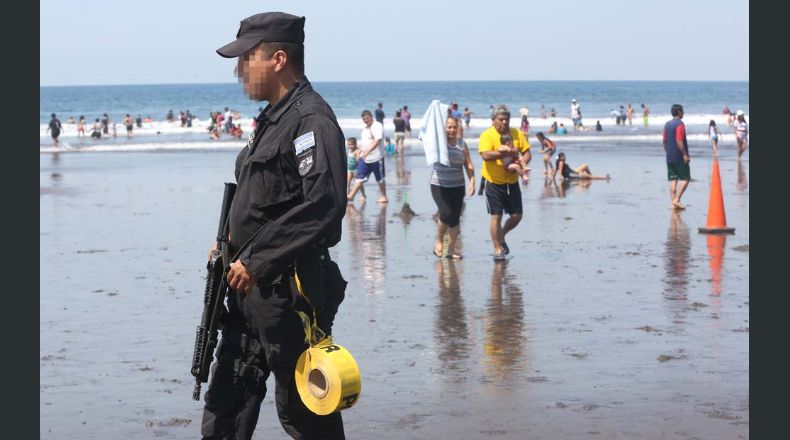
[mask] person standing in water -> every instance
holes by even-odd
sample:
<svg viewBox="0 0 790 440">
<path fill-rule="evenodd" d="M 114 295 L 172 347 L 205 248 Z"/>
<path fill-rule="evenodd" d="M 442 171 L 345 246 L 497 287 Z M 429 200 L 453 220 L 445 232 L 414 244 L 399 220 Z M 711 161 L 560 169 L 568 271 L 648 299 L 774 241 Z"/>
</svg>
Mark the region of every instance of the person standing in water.
<svg viewBox="0 0 790 440">
<path fill-rule="evenodd" d="M 745 119 L 745 115 L 743 110 L 738 110 L 736 114 L 736 119 L 733 125 L 735 132 L 736 139 L 738 150 L 738 158 L 739 160 L 747 148 L 748 144 L 748 124 Z"/>
<path fill-rule="evenodd" d="M 690 180 L 690 173 L 688 145 L 686 135 L 685 125 L 682 120 L 684 113 L 682 105 L 674 104 L 671 108 L 672 119 L 666 123 L 663 132 L 663 143 L 666 156 L 668 175 L 668 179 L 670 183 L 670 194 L 672 201 L 670 206 L 674 209 L 686 209 L 681 203 L 681 198 L 687 187 Z"/>
<path fill-rule="evenodd" d="M 474 166 L 472 162 L 468 148 L 464 140 L 458 136 L 460 120 L 449 114 L 446 120 L 445 129 L 449 164 L 445 165 L 437 161 L 433 165 L 433 171 L 430 178 L 431 192 L 438 209 L 437 236 L 434 246 L 433 253 L 438 257 L 443 257 L 446 251 L 446 257 L 455 260 L 460 260 L 463 256 L 455 251 L 455 247 L 459 231 L 460 216 L 463 208 L 464 190 L 464 170 L 469 180 L 465 193 L 469 196 L 474 195 L 475 187 Z M 448 240 L 446 248 L 444 248 L 444 238 L 448 234 Z"/>
<path fill-rule="evenodd" d="M 721 137 L 721 134 L 715 122 L 712 118 L 709 123 L 708 133 L 709 135 L 709 139 L 712 144 L 714 152 L 714 156 L 717 157 L 718 155 L 718 143 Z"/>
<path fill-rule="evenodd" d="M 552 157 L 556 150 L 556 143 L 545 136 L 543 132 L 538 132 L 536 136 L 541 146 L 541 152 L 543 155 L 543 159 L 545 170 L 543 174 L 547 176 L 549 175 L 549 169 L 554 174 L 554 167 L 551 161 Z"/>
<path fill-rule="evenodd" d="M 58 139 L 62 130 L 62 126 L 61 122 L 57 118 L 55 113 L 51 113 L 51 118 L 48 125 L 47 131 L 50 132 L 52 138 L 55 146 L 59 146 L 59 141 Z"/>
</svg>

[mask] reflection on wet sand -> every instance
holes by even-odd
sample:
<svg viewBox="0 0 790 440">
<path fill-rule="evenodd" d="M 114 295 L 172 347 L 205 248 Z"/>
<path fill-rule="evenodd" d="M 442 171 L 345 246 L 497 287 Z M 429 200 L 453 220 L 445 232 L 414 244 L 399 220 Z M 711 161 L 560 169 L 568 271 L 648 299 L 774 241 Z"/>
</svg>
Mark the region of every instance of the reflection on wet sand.
<svg viewBox="0 0 790 440">
<path fill-rule="evenodd" d="M 567 181 L 563 181 L 558 184 L 556 180 L 549 178 L 544 178 L 544 184 L 541 198 L 543 199 L 557 197 L 564 198 L 566 190 L 569 184 Z"/>
<path fill-rule="evenodd" d="M 670 316 L 676 322 L 682 322 L 686 312 L 687 288 L 688 283 L 687 272 L 689 262 L 690 246 L 689 230 L 682 219 L 680 211 L 672 210 L 671 221 L 665 248 L 664 259 L 665 264 L 664 291 L 665 305 Z"/>
<path fill-rule="evenodd" d="M 353 260 L 357 266 L 353 269 L 362 269 L 364 284 L 364 290 L 369 293 L 379 294 L 384 292 L 383 283 L 385 270 L 386 248 L 386 204 L 376 204 L 370 207 L 366 202 L 358 208 L 349 202 L 347 206 L 345 220 L 348 226 L 344 231 L 350 238 L 351 245 L 350 247 Z M 377 212 L 374 222 L 365 216 L 370 212 Z"/>
<path fill-rule="evenodd" d="M 711 294 L 718 297 L 721 293 L 721 272 L 727 237 L 727 235 L 721 234 L 707 234 L 706 238 L 709 257 L 710 257 L 709 264 L 711 271 Z"/>
<path fill-rule="evenodd" d="M 737 162 L 737 171 L 738 177 L 736 185 L 736 190 L 744 192 L 748 187 L 747 176 L 745 171 L 741 160 L 739 159 Z"/>
<path fill-rule="evenodd" d="M 436 260 L 435 265 L 439 287 L 439 296 L 437 306 L 437 313 L 434 328 L 434 333 L 440 365 L 444 371 L 461 373 L 449 379 L 455 382 L 464 382 L 467 378 L 468 367 L 465 361 L 469 358 L 469 330 L 466 319 L 466 312 L 455 261 L 444 258 Z"/>
<path fill-rule="evenodd" d="M 411 171 L 407 167 L 405 159 L 405 154 L 400 154 L 394 157 L 396 174 L 396 182 L 398 185 L 402 185 L 406 186 L 410 185 Z"/>
<path fill-rule="evenodd" d="M 496 383 L 508 383 L 510 378 L 518 382 L 522 379 L 522 375 L 513 373 L 524 373 L 528 360 L 523 354 L 525 342 L 524 327 L 523 295 L 514 274 L 507 274 L 507 261 L 494 264 L 491 282 L 491 293 L 487 303 L 486 312 L 484 318 L 484 337 L 483 350 L 485 357 L 487 376 Z"/>
<path fill-rule="evenodd" d="M 572 187 L 576 187 L 586 191 L 592 184 L 592 180 L 588 179 L 563 179 L 559 181 L 549 178 L 545 178 L 542 196 L 543 199 L 555 197 L 564 198 L 568 189 Z"/>
</svg>

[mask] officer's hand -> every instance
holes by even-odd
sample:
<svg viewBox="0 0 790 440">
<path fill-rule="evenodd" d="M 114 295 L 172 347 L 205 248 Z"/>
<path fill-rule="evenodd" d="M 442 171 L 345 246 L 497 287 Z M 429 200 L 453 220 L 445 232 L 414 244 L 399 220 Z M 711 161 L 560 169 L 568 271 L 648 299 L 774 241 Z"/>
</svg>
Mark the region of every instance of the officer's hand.
<svg viewBox="0 0 790 440">
<path fill-rule="evenodd" d="M 227 276 L 228 285 L 235 291 L 246 294 L 250 292 L 257 280 L 255 276 L 248 273 L 246 268 L 240 260 L 236 260 L 230 265 L 230 269 Z"/>
<path fill-rule="evenodd" d="M 214 242 L 211 247 L 209 253 L 208 251 L 208 255 L 207 259 L 211 260 L 211 255 L 216 249 L 216 242 Z"/>
</svg>

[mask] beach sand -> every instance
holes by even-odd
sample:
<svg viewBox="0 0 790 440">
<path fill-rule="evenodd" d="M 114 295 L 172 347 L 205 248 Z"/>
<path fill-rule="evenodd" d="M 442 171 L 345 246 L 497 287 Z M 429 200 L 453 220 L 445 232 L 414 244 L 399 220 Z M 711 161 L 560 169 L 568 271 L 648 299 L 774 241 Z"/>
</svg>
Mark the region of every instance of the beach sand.
<svg viewBox="0 0 790 440">
<path fill-rule="evenodd" d="M 720 161 L 727 222 L 737 233 L 720 242 L 696 232 L 706 219 L 711 159 L 708 146 L 692 144 L 692 182 L 683 200 L 688 209 L 675 215 L 670 209 L 663 152 L 659 144 L 573 142 L 557 141 L 572 167 L 587 163 L 595 174 L 610 174 L 613 180 L 570 184 L 567 188 L 543 185 L 540 154 L 533 158 L 530 184 L 523 187 L 525 219 L 507 238 L 512 256 L 504 263 L 494 263 L 483 196 L 468 197 L 461 223 L 461 262 L 438 259 L 432 253 L 435 207 L 428 189 L 429 168 L 417 147 L 405 159 L 387 158 L 388 206 L 376 205 L 377 186 L 367 184 L 369 203 L 349 209 L 344 222 L 343 241 L 330 251 L 350 284 L 334 325 L 335 341 L 351 350 L 363 374 L 360 403 L 343 413 L 347 438 L 416 439 L 452 438 L 543 439 L 609 438 L 748 439 L 749 417 L 749 225 L 748 152 L 739 166 L 731 146 L 724 146 Z M 190 400 L 194 380 L 190 373 L 195 330 L 201 314 L 206 254 L 214 238 L 223 182 L 231 180 L 235 151 L 86 153 L 40 156 L 40 437 L 45 438 L 153 438 L 189 439 L 199 437 L 202 403 Z M 254 438 L 288 438 L 276 419 L 271 378 Z M 397 216 L 405 193 L 416 217 Z M 481 160 L 473 150 L 478 179 Z"/>
</svg>

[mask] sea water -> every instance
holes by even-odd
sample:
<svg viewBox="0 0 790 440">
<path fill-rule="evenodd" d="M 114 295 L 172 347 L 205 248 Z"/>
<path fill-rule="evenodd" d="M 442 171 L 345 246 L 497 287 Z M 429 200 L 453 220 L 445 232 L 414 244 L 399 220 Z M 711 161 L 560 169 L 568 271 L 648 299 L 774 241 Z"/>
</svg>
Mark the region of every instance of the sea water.
<svg viewBox="0 0 790 440">
<path fill-rule="evenodd" d="M 714 118 L 724 134 L 729 133 L 722 110 L 727 107 L 734 112 L 740 109 L 749 114 L 749 82 L 598 81 L 448 81 L 444 82 L 315 82 L 313 87 L 330 103 L 346 136 L 356 136 L 362 127 L 361 112 L 366 109 L 373 111 L 381 101 L 385 115 L 385 133 L 395 131 L 392 122 L 395 111 L 407 105 L 412 116 L 411 125 L 415 136 L 421 125 L 421 118 L 432 100 L 438 99 L 446 103 L 458 102 L 460 112 L 467 108 L 473 113 L 469 133 L 477 133 L 490 125 L 490 106 L 499 103 L 508 104 L 513 116 L 511 126 L 519 127 L 519 111 L 523 106 L 529 109 L 529 120 L 533 131 L 546 130 L 552 122 L 563 123 L 581 142 L 593 136 L 614 136 L 618 139 L 642 136 L 642 140 L 659 140 L 661 128 L 670 117 L 669 111 L 672 104 L 678 103 L 684 106 L 686 123 L 692 140 L 707 141 L 707 124 Z M 240 83 L 222 84 L 134 85 L 40 87 L 40 149 L 48 153 L 53 145 L 46 128 L 51 113 L 56 113 L 64 126 L 60 140 L 68 147 L 86 151 L 151 150 L 171 149 L 180 150 L 215 148 L 238 148 L 238 142 L 226 135 L 213 142 L 209 138 L 210 111 L 224 111 L 225 106 L 239 112 L 242 130 L 250 132 L 252 120 L 267 103 L 251 101 L 244 93 Z M 105 135 L 99 140 L 90 139 L 91 126 L 105 112 L 117 125 L 117 137 Z M 569 104 L 575 98 L 581 106 L 583 123 L 591 131 L 599 120 L 604 131 L 573 133 Z M 634 109 L 633 125 L 616 126 L 610 112 L 630 103 Z M 153 119 L 133 131 L 133 138 L 127 139 L 122 120 L 127 113 L 132 116 Z M 181 127 L 179 122 L 167 123 L 164 118 L 170 109 L 177 118 L 179 111 L 189 111 L 195 117 L 192 128 Z M 77 138 L 76 124 L 65 124 L 70 115 L 76 120 L 85 115 L 87 138 Z M 650 126 L 643 126 L 640 106 L 643 102 L 650 110 Z M 539 114 L 542 105 L 547 116 L 544 120 Z M 549 116 L 551 108 L 556 111 L 556 117 Z"/>
</svg>

